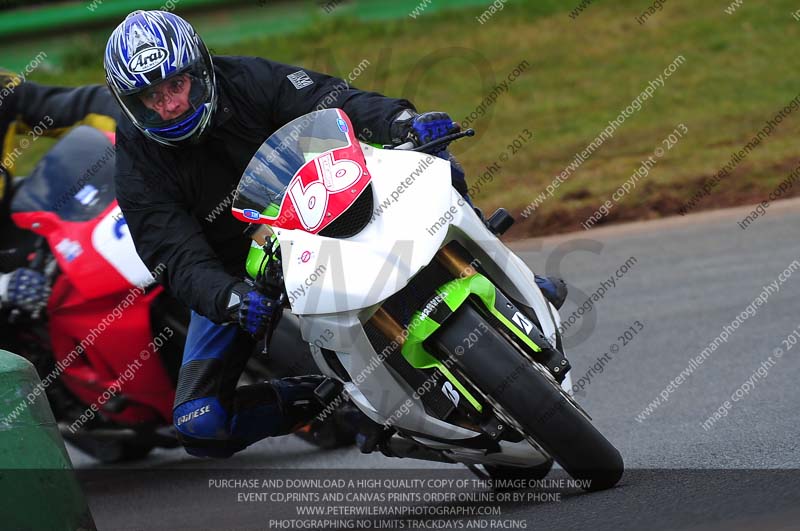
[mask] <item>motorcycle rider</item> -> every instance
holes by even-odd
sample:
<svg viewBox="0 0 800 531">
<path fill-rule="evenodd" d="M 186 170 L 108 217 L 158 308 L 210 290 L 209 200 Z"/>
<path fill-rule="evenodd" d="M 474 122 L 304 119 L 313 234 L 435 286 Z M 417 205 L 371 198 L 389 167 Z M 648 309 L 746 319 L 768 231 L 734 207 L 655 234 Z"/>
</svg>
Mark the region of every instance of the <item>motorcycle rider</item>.
<svg viewBox="0 0 800 531">
<path fill-rule="evenodd" d="M 229 215 L 214 216 L 215 207 L 231 197 L 247 164 L 262 142 L 282 125 L 315 109 L 319 101 L 327 97 L 331 107 L 343 107 L 358 130 L 372 132 L 372 141 L 390 143 L 392 118 L 414 107 L 408 102 L 346 87 L 343 80 L 259 58 L 245 57 L 215 57 L 213 63 L 206 46 L 189 23 L 171 12 L 137 11 L 129 15 L 110 35 L 104 60 L 108 84 L 125 114 L 118 127 L 119 148 L 115 179 L 118 198 L 141 259 L 151 268 L 162 262 L 166 267 L 162 282 L 193 310 L 175 399 L 174 422 L 186 451 L 197 456 L 226 457 L 265 437 L 288 434 L 317 415 L 322 408 L 312 393 L 324 378 L 315 375 L 282 379 L 234 388 L 255 340 L 264 334 L 281 311 L 277 302 L 241 280 L 249 242 L 240 223 Z"/>
<path fill-rule="evenodd" d="M 1 161 L 5 161 L 8 168 L 13 170 L 19 151 L 14 147 L 16 134 L 28 134 L 34 124 L 44 124 L 43 136 L 60 137 L 74 126 L 88 125 L 102 131 L 114 132 L 122 111 L 106 85 L 90 85 L 74 88 L 43 85 L 28 81 L 7 70 L 0 68 L 0 85 L 5 89 L 0 104 L 0 144 L 5 147 Z M 8 209 L 12 193 L 11 174 L 0 162 L 0 319 L 6 320 L 9 311 L 21 311 L 35 318 L 45 309 L 50 293 L 50 288 L 42 274 L 28 267 L 28 255 L 36 241 L 33 233 L 19 229 L 11 220 Z M 354 407 L 345 404 L 323 422 L 316 422 L 304 427 L 298 435 L 315 445 L 326 448 L 352 444 L 355 427 L 351 420 Z M 286 362 L 279 370 L 293 370 Z"/>
<path fill-rule="evenodd" d="M 14 147 L 15 135 L 30 132 L 31 125 L 45 122 L 49 124 L 43 131 L 44 136 L 59 137 L 72 127 L 83 124 L 92 126 L 102 131 L 114 132 L 121 110 L 106 85 L 90 85 L 79 87 L 60 87 L 43 85 L 25 80 L 10 71 L 0 67 L 0 84 L 5 90 L 5 95 L 0 104 L 0 143 L 2 147 L 0 161 L 0 308 L 14 307 L 35 315 L 43 310 L 49 297 L 49 288 L 40 274 L 25 267 L 25 254 L 27 249 L 22 240 L 31 237 L 29 233 L 21 233 L 10 221 L 8 210 L 11 196 L 12 176 L 16 159 Z M 558 307 L 564 299 L 567 289 L 561 280 L 536 276 L 537 284 Z M 466 198 L 466 188 L 460 166 L 452 159 L 457 174 L 459 189 Z M 404 131 L 403 121 L 412 119 L 416 114 L 410 113 L 396 119 L 398 131 Z"/>
<path fill-rule="evenodd" d="M 117 130 L 118 151 L 115 180 L 118 199 L 139 254 L 148 267 L 167 266 L 161 282 L 193 310 L 175 399 L 174 423 L 187 452 L 198 456 L 227 457 L 261 438 L 289 433 L 315 416 L 322 409 L 312 393 L 324 378 L 315 375 L 282 379 L 236 388 L 236 382 L 256 339 L 269 330 L 280 313 L 279 302 L 241 280 L 250 240 L 242 234 L 242 224 L 229 215 L 216 215 L 221 204 L 226 211 L 244 169 L 262 142 L 281 126 L 298 117 L 321 108 L 342 107 L 365 142 L 400 143 L 410 137 L 421 143 L 445 136 L 455 125 L 445 113 L 418 114 L 410 102 L 352 88 L 341 79 L 264 59 L 236 56 L 212 56 L 189 22 L 172 13 L 157 11 L 134 11 L 111 33 L 103 59 L 108 85 L 123 111 Z M 466 195 L 463 173 L 454 172 L 454 184 Z"/>
</svg>

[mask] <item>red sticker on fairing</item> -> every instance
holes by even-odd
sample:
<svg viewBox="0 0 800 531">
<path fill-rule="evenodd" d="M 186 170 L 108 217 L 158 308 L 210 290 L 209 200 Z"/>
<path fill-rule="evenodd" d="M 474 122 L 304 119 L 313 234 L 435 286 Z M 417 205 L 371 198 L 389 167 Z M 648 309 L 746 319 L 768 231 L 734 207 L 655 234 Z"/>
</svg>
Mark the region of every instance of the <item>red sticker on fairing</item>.
<svg viewBox="0 0 800 531">
<path fill-rule="evenodd" d="M 346 211 L 362 193 L 371 180 L 363 153 L 347 116 L 338 110 L 341 117 L 348 125 L 346 134 L 349 140 L 348 146 L 324 152 L 302 166 L 290 182 L 282 202 L 279 215 L 275 221 L 270 224 L 276 227 L 288 229 L 298 229 L 317 234 Z"/>
</svg>

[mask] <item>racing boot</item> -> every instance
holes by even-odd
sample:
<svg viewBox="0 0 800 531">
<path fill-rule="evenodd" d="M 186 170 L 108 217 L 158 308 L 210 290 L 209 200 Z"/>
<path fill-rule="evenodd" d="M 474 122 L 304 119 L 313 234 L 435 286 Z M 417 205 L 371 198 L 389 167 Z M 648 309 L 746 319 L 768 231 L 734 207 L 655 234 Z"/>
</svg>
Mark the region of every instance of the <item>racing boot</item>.
<svg viewBox="0 0 800 531">
<path fill-rule="evenodd" d="M 395 432 L 395 429 L 375 422 L 363 414 L 361 420 L 356 438 L 356 443 L 361 453 L 366 454 L 379 450 L 383 451 L 384 445 L 392 436 Z"/>
<path fill-rule="evenodd" d="M 308 376 L 288 377 L 270 380 L 270 384 L 277 394 L 279 407 L 283 420 L 281 433 L 294 433 L 303 426 L 311 422 L 322 413 L 324 406 L 314 393 L 315 389 L 327 379 L 324 375 L 306 375 Z"/>
<path fill-rule="evenodd" d="M 188 453 L 201 457 L 225 458 L 264 438 L 285 435 L 293 432 L 322 412 L 324 406 L 313 391 L 327 379 L 323 376 L 312 375 L 277 379 L 237 388 L 233 406 L 234 415 L 228 419 L 228 412 L 220 403 L 217 397 L 204 397 L 186 402 L 174 409 L 175 423 L 179 439 Z"/>
<path fill-rule="evenodd" d="M 560 309 L 563 305 L 567 296 L 568 290 L 567 286 L 563 279 L 556 277 L 539 276 L 535 274 L 535 282 L 545 297 L 556 309 Z"/>
</svg>

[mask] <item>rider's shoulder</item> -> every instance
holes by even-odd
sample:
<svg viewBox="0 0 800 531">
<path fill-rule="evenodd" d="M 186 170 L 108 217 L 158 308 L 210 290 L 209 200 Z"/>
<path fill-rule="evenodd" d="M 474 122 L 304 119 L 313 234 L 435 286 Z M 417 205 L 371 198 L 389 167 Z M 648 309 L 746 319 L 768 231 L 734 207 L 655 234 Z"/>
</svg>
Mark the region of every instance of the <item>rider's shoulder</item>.
<svg viewBox="0 0 800 531">
<path fill-rule="evenodd" d="M 234 82 L 240 80 L 251 82 L 260 78 L 271 75 L 275 69 L 283 65 L 279 63 L 265 58 L 253 56 L 214 56 L 214 63 L 215 71 L 219 79 L 229 82 Z"/>
</svg>

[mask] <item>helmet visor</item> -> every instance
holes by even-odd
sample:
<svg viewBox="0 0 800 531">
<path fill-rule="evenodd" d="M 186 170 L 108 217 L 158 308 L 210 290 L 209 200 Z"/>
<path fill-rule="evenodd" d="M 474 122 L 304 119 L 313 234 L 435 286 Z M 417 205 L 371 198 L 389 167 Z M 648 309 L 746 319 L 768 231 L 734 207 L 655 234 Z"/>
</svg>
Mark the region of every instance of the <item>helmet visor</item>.
<svg viewBox="0 0 800 531">
<path fill-rule="evenodd" d="M 159 130 L 176 128 L 196 115 L 211 98 L 212 88 L 212 81 L 202 61 L 197 61 L 188 67 L 177 72 L 156 84 L 120 96 L 121 101 L 142 128 Z"/>
</svg>

